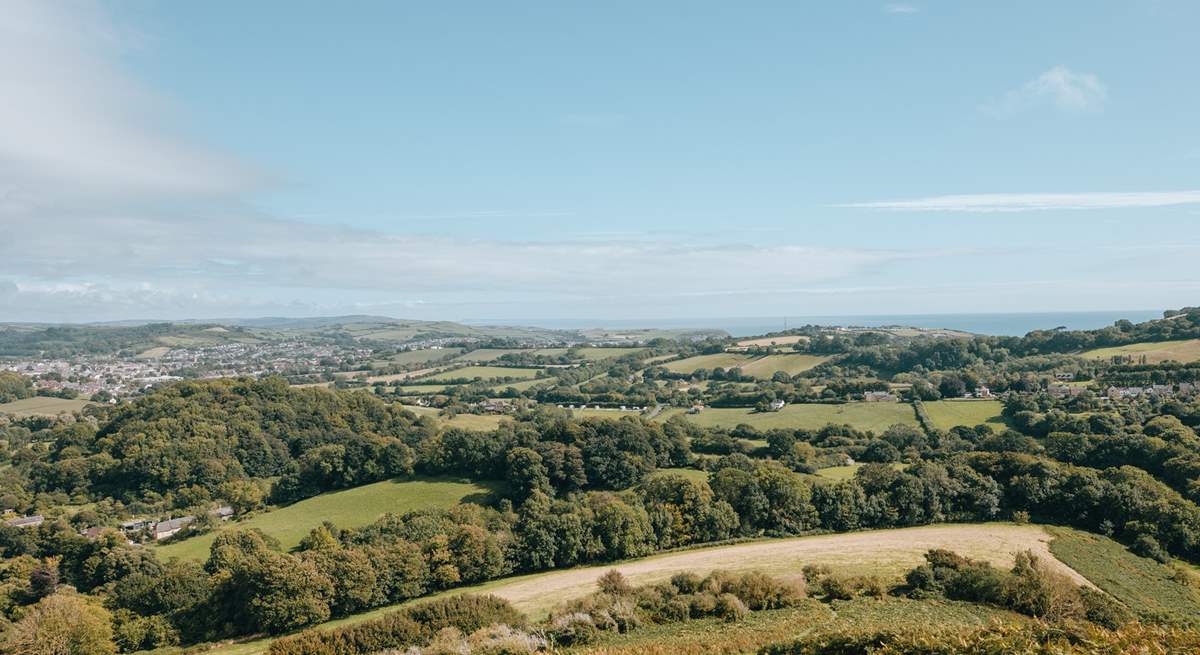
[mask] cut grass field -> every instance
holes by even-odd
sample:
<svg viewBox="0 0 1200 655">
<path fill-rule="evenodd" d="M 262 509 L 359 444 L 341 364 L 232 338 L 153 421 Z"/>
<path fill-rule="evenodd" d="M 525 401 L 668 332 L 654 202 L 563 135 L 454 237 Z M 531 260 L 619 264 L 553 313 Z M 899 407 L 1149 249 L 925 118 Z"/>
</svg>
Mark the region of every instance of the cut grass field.
<svg viewBox="0 0 1200 655">
<path fill-rule="evenodd" d="M 1004 405 L 999 401 L 991 400 L 945 400 L 923 403 L 929 417 L 937 428 L 947 430 L 957 426 L 973 427 L 982 424 L 988 424 L 998 429 L 1005 427 L 1005 422 L 1001 414 Z"/>
<path fill-rule="evenodd" d="M 815 475 L 831 480 L 838 481 L 848 480 L 854 477 L 856 473 L 865 464 L 859 463 L 849 465 L 830 467 L 817 470 Z M 894 463 L 890 465 L 897 470 L 902 470 L 907 467 L 907 464 L 901 463 Z"/>
<path fill-rule="evenodd" d="M 370 523 L 386 513 L 400 513 L 423 508 L 447 508 L 466 501 L 482 502 L 491 497 L 492 487 L 482 484 L 461 481 L 449 478 L 425 478 L 405 481 L 385 481 L 325 494 L 253 516 L 243 521 L 225 523 L 215 531 L 154 549 L 161 560 L 175 557 L 200 561 L 207 558 L 210 546 L 219 532 L 232 529 L 258 529 L 278 539 L 286 550 L 295 547 L 313 528 L 328 520 L 343 528 L 359 527 Z"/>
<path fill-rule="evenodd" d="M 1136 343 L 1122 346 L 1090 350 L 1079 354 L 1083 357 L 1095 360 L 1108 360 L 1115 356 L 1131 356 L 1138 363 L 1144 355 L 1148 363 L 1155 364 L 1170 360 L 1185 363 L 1190 363 L 1200 361 L 1200 339 Z"/>
<path fill-rule="evenodd" d="M 493 361 L 506 354 L 514 354 L 518 353 L 531 352 L 531 349 L 485 349 L 487 348 L 470 351 L 462 354 L 455 358 L 457 361 L 488 362 Z"/>
<path fill-rule="evenodd" d="M 621 563 L 564 570 L 507 578 L 451 591 L 446 594 L 487 593 L 509 600 L 516 608 L 536 620 L 545 617 L 551 609 L 594 592 L 600 575 L 616 568 L 634 584 L 648 584 L 666 580 L 676 573 L 688 571 L 704 574 L 713 570 L 758 571 L 780 576 L 798 574 L 805 564 L 826 564 L 839 572 L 876 575 L 890 582 L 899 582 L 906 571 L 923 562 L 923 554 L 930 549 L 943 548 L 1006 568 L 1012 567 L 1015 553 L 1029 549 L 1050 566 L 1082 584 L 1089 584 L 1083 577 L 1054 558 L 1047 546 L 1052 537 L 1041 526 L 992 523 L 984 524 L 954 524 L 758 541 L 675 552 Z M 264 639 L 207 651 L 224 655 L 256 655 L 265 652 L 271 640 Z M 362 622 L 394 610 L 396 605 L 323 624 L 326 628 Z"/>
<path fill-rule="evenodd" d="M 542 369 L 527 368 L 488 366 L 468 366 L 442 372 L 422 379 L 427 380 L 450 380 L 465 379 L 472 380 L 478 378 L 485 380 L 490 380 L 500 378 L 534 379 Z"/>
<path fill-rule="evenodd" d="M 800 335 L 787 335 L 789 336 L 766 337 L 743 340 L 737 342 L 737 345 L 743 347 L 754 347 L 756 346 L 767 347 L 775 345 L 790 345 L 809 340 L 809 337 Z"/>
<path fill-rule="evenodd" d="M 1049 549 L 1058 559 L 1085 576 L 1098 587 L 1135 610 L 1144 620 L 1200 625 L 1200 590 L 1190 584 L 1183 584 L 1172 579 L 1173 569 L 1148 558 L 1139 557 L 1120 544 L 1108 538 L 1067 528 L 1049 527 L 1048 532 L 1054 537 Z"/>
<path fill-rule="evenodd" d="M 791 404 L 776 412 L 756 412 L 748 408 L 709 408 L 697 414 L 687 414 L 680 408 L 664 413 L 660 418 L 682 415 L 687 420 L 699 426 L 732 428 L 739 424 L 745 423 L 759 430 L 767 430 L 775 428 L 806 429 L 819 429 L 830 424 L 848 424 L 857 429 L 881 433 L 893 424 L 917 425 L 913 407 L 904 403 L 871 403 L 862 402 L 839 404 Z"/>
<path fill-rule="evenodd" d="M 53 416 L 80 411 L 92 403 L 83 399 L 67 399 L 47 397 L 33 397 L 0 404 L 0 414 L 10 414 L 20 417 L 43 416 Z"/>
<path fill-rule="evenodd" d="M 769 379 L 776 373 L 781 371 L 791 376 L 813 368 L 827 361 L 827 357 L 798 353 L 792 354 L 785 354 L 771 355 L 761 358 L 741 366 L 741 373 L 750 376 L 760 379 Z"/>
<path fill-rule="evenodd" d="M 750 356 L 737 353 L 722 352 L 713 354 L 696 356 L 663 364 L 666 369 L 674 373 L 690 374 L 699 369 L 706 369 L 721 368 L 725 369 L 738 367 L 753 360 Z"/>
</svg>

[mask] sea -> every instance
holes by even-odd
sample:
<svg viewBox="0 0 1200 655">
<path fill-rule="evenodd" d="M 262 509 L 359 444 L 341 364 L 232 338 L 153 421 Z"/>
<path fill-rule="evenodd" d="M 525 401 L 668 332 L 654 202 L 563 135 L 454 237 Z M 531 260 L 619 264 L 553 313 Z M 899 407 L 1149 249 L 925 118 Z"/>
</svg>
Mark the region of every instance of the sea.
<svg viewBox="0 0 1200 655">
<path fill-rule="evenodd" d="M 1002 336 L 1023 336 L 1031 331 L 1058 328 L 1077 330 L 1102 328 L 1124 318 L 1135 323 L 1162 318 L 1162 310 L 1114 310 L 1109 311 L 939 314 L 745 317 L 727 318 L 618 319 L 467 320 L 462 322 L 475 325 L 522 325 L 552 329 L 584 329 L 597 328 L 620 329 L 720 329 L 735 337 L 758 335 L 806 325 L 875 327 L 898 326 L 951 329 L 983 335 Z"/>
</svg>

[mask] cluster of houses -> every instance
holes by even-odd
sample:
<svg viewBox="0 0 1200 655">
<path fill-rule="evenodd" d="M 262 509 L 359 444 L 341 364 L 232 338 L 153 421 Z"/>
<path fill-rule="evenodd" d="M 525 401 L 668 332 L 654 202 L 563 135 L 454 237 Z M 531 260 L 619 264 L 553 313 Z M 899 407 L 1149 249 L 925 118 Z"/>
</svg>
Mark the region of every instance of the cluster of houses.
<svg viewBox="0 0 1200 655">
<path fill-rule="evenodd" d="M 1109 386 L 1105 391 L 1105 396 L 1111 400 L 1119 400 L 1149 396 L 1165 397 L 1177 395 L 1191 395 L 1200 390 L 1200 386 L 1192 383 L 1181 383 L 1177 385 L 1156 385 L 1123 387 Z"/>
<path fill-rule="evenodd" d="M 124 522 L 119 525 L 120 531 L 129 537 L 145 534 L 157 541 L 169 538 L 196 521 L 196 516 L 189 515 L 161 521 L 138 519 Z M 35 528 L 45 523 L 45 518 L 40 515 L 26 516 L 11 518 L 4 521 L 5 526 L 17 528 Z M 234 511 L 231 507 L 223 506 L 210 511 L 210 515 L 221 520 L 227 520 L 233 517 Z M 84 529 L 81 534 L 90 539 L 97 539 L 107 528 L 101 526 Z"/>
<path fill-rule="evenodd" d="M 897 402 L 900 398 L 889 391 L 868 391 L 863 394 L 863 402 Z"/>
</svg>

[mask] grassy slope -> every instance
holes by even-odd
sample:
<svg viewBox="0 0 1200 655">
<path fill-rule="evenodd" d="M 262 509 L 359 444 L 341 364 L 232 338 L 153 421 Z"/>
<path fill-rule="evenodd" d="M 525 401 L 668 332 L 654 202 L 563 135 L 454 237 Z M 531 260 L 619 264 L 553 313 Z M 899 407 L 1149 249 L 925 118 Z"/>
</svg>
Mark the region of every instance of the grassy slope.
<svg viewBox="0 0 1200 655">
<path fill-rule="evenodd" d="M 745 619 L 733 624 L 715 618 L 640 628 L 624 635 L 605 635 L 597 643 L 569 650 L 565 652 L 594 655 L 699 655 L 713 653 L 752 653 L 767 645 L 794 640 L 816 630 L 826 631 L 847 628 L 879 628 L 884 629 L 919 628 L 931 625 L 972 627 L 985 625 L 994 621 L 1023 622 L 1029 619 L 1008 611 L 974 604 L 946 601 L 918 601 L 901 598 L 869 599 L 864 598 L 827 604 L 812 600 L 793 608 L 755 612 Z"/>
<path fill-rule="evenodd" d="M 1137 343 L 1115 347 L 1098 349 L 1082 352 L 1080 356 L 1091 359 L 1106 360 L 1117 355 L 1127 355 L 1139 358 L 1144 355 L 1150 364 L 1171 360 L 1186 363 L 1200 361 L 1200 339 Z"/>
<path fill-rule="evenodd" d="M 464 353 L 456 358 L 456 360 L 478 362 L 484 362 L 493 361 L 506 354 L 510 354 L 530 352 L 530 349 L 477 349 L 472 351 Z"/>
<path fill-rule="evenodd" d="M 481 500 L 490 493 L 489 487 L 481 484 L 462 482 L 446 478 L 431 478 L 407 481 L 386 481 L 317 496 L 282 508 L 260 514 L 243 521 L 225 524 L 220 530 L 257 528 L 280 540 L 284 548 L 294 547 L 313 528 L 328 520 L 341 527 L 357 527 L 368 524 L 387 512 L 398 513 L 429 507 L 450 507 L 466 500 Z M 209 547 L 216 535 L 216 531 L 155 549 L 161 559 L 173 557 L 200 560 L 207 558 Z"/>
<path fill-rule="evenodd" d="M 953 524 L 759 541 L 675 552 L 617 564 L 562 570 L 507 578 L 446 593 L 490 593 L 508 599 L 518 609 L 538 620 L 554 607 L 592 592 L 599 577 L 615 567 L 637 585 L 662 581 L 681 571 L 707 572 L 715 569 L 734 570 L 760 570 L 773 575 L 797 574 L 805 563 L 826 563 L 840 571 L 878 575 L 893 582 L 899 581 L 904 572 L 923 561 L 922 554 L 931 548 L 948 548 L 971 558 L 986 560 L 1003 567 L 1011 566 L 1014 553 L 1028 548 L 1059 567 L 1046 546 L 1051 536 L 1039 526 L 989 523 L 985 524 Z M 256 655 L 267 650 L 269 639 L 262 640 L 206 651 L 223 655 Z M 324 628 L 361 622 L 394 610 L 396 605 L 326 623 Z M 1075 573 L 1063 567 L 1064 572 Z"/>
<path fill-rule="evenodd" d="M 776 428 L 818 429 L 829 424 L 848 424 L 858 429 L 881 432 L 893 424 L 917 425 L 914 411 L 910 405 L 901 403 L 848 403 L 837 405 L 809 404 L 791 404 L 776 412 L 757 413 L 748 408 L 709 408 L 698 414 L 683 414 L 687 420 L 704 427 L 733 427 L 740 423 L 745 423 L 761 430 Z"/>
<path fill-rule="evenodd" d="M 830 467 L 817 470 L 815 475 L 824 478 L 836 481 L 841 481 L 850 479 L 854 477 L 856 473 L 864 464 L 860 463 L 850 465 Z M 897 470 L 902 470 L 907 467 L 907 464 L 901 463 L 894 463 L 890 465 Z"/>
<path fill-rule="evenodd" d="M 1067 528 L 1052 527 L 1047 530 L 1055 537 L 1049 548 L 1056 557 L 1082 574 L 1103 590 L 1137 611 L 1144 618 L 1150 620 L 1175 620 L 1200 624 L 1200 589 L 1171 580 L 1172 569 L 1153 560 L 1137 556 L 1120 544 L 1107 538 Z"/>
<path fill-rule="evenodd" d="M 813 368 L 827 361 L 826 357 L 797 353 L 795 354 L 785 354 L 771 355 L 754 361 L 741 367 L 742 374 L 761 379 L 769 379 L 777 372 L 782 371 L 791 376 Z"/>
<path fill-rule="evenodd" d="M 476 431 L 488 431 L 496 429 L 505 416 L 498 414 L 459 414 L 450 419 L 440 415 L 440 409 L 408 405 L 403 408 L 420 416 L 427 416 L 432 418 L 444 427 L 451 427 Z"/>
<path fill-rule="evenodd" d="M 718 353 L 707 355 L 701 355 L 667 363 L 662 366 L 675 373 L 689 374 L 698 369 L 729 368 L 740 366 L 752 360 L 748 355 L 735 353 Z"/>
<path fill-rule="evenodd" d="M 82 399 L 66 399 L 47 397 L 33 397 L 0 404 L 0 414 L 12 414 L 19 417 L 40 416 L 53 416 L 64 413 L 72 413 L 80 410 L 92 403 Z"/>
<path fill-rule="evenodd" d="M 998 429 L 1004 427 L 1005 423 L 1001 415 L 1003 405 L 1000 401 L 988 400 L 967 400 L 945 400 L 923 403 L 930 418 L 937 428 L 948 430 L 957 426 L 973 427 L 980 424 L 989 424 Z"/>
</svg>

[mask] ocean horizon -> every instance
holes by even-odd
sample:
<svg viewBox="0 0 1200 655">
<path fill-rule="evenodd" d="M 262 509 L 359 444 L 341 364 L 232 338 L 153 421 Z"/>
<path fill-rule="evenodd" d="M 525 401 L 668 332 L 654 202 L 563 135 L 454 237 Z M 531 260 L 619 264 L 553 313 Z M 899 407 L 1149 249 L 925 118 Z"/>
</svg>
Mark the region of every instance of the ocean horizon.
<svg viewBox="0 0 1200 655">
<path fill-rule="evenodd" d="M 597 328 L 620 329 L 652 328 L 661 329 L 720 329 L 735 337 L 758 335 L 806 325 L 875 327 L 892 326 L 951 329 L 991 336 L 1022 336 L 1032 331 L 1059 328 L 1078 330 L 1102 328 L 1123 319 L 1137 323 L 1162 317 L 1162 310 L 1114 310 L 1110 311 L 918 314 L 849 315 L 754 317 L 655 319 L 574 319 L 500 320 L 466 319 L 461 322 L 471 325 L 518 325 L 554 329 L 582 329 Z"/>
</svg>

